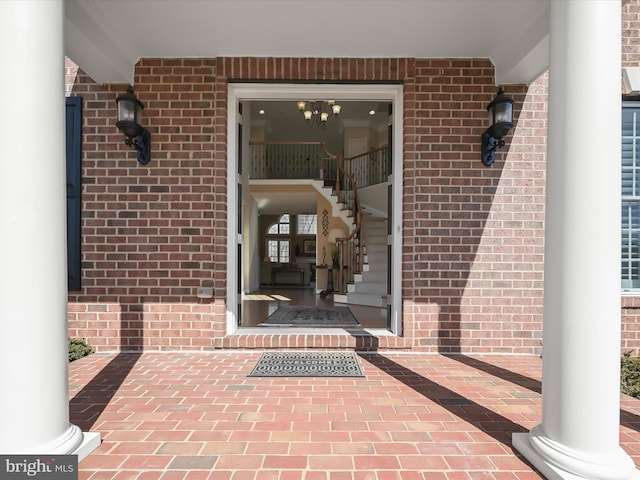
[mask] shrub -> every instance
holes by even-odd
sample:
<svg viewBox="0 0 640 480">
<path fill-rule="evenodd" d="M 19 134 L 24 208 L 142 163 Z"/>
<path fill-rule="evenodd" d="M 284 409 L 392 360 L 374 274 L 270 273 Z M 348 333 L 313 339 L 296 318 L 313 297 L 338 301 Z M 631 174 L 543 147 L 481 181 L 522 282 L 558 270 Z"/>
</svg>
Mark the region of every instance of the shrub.
<svg viewBox="0 0 640 480">
<path fill-rule="evenodd" d="M 78 338 L 70 338 L 68 345 L 68 357 L 70 362 L 89 355 L 92 353 L 92 348 L 88 345 L 84 339 Z"/>
<path fill-rule="evenodd" d="M 626 394 L 640 399 L 640 357 L 632 357 L 627 351 L 621 358 L 621 391 Z"/>
</svg>

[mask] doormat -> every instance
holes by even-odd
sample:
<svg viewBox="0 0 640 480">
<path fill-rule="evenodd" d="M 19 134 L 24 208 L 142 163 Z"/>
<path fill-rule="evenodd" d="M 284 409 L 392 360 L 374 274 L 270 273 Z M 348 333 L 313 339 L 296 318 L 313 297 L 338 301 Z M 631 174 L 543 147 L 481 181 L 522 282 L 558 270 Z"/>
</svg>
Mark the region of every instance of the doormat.
<svg viewBox="0 0 640 480">
<path fill-rule="evenodd" d="M 295 327 L 343 327 L 347 328 L 360 326 L 360 324 L 356 319 L 349 308 L 344 306 L 330 307 L 311 307 L 289 306 L 280 307 L 262 323 L 258 326 Z"/>
<path fill-rule="evenodd" d="M 352 352 L 264 352 L 247 377 L 365 377 L 356 354 Z"/>
</svg>

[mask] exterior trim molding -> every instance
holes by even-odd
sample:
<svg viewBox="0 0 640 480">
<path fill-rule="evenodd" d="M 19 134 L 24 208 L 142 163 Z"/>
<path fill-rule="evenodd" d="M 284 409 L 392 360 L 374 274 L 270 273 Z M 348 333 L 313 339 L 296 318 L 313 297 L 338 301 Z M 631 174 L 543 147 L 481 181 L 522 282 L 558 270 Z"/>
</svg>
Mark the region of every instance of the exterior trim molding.
<svg viewBox="0 0 640 480">
<path fill-rule="evenodd" d="M 396 82 L 385 84 L 375 84 L 283 83 L 232 83 L 228 84 L 227 123 L 227 151 L 228 167 L 227 186 L 228 190 L 227 213 L 227 253 L 227 315 L 226 335 L 236 333 L 238 326 L 237 261 L 237 209 L 241 207 L 237 204 L 236 189 L 237 179 L 235 174 L 237 162 L 237 126 L 238 120 L 237 105 L 243 100 L 296 100 L 300 98 L 325 97 L 337 100 L 378 100 L 392 102 L 394 111 L 393 138 L 393 164 L 394 178 L 402 179 L 403 157 L 403 85 Z M 392 249 L 392 291 L 391 331 L 397 335 L 402 335 L 401 291 L 402 237 L 402 182 L 394 181 L 392 189 L 393 204 Z"/>
</svg>

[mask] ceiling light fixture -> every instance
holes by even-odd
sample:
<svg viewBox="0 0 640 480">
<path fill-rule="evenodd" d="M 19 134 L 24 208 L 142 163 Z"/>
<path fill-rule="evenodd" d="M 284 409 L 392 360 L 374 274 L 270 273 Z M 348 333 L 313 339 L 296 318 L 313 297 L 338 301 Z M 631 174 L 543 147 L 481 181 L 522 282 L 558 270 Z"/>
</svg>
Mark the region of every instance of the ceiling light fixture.
<svg viewBox="0 0 640 480">
<path fill-rule="evenodd" d="M 299 111 L 302 112 L 304 120 L 311 126 L 315 124 L 320 125 L 324 128 L 325 125 L 328 121 L 331 115 L 338 116 L 341 111 L 341 105 L 338 104 L 333 100 L 318 101 L 314 100 L 312 101 L 298 101 L 297 106 Z"/>
</svg>

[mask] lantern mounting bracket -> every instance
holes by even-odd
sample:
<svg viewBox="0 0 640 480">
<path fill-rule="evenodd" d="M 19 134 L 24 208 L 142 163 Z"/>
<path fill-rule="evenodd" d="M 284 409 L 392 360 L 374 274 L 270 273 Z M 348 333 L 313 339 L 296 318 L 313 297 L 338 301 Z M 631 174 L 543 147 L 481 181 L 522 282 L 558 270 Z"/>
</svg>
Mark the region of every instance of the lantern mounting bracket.
<svg viewBox="0 0 640 480">
<path fill-rule="evenodd" d="M 505 142 L 503 138 L 496 138 L 492 136 L 486 131 L 482 136 L 482 161 L 486 166 L 490 166 L 494 163 L 495 159 L 495 151 L 505 145 Z"/>
<path fill-rule="evenodd" d="M 125 137 L 125 144 L 137 150 L 138 162 L 142 165 L 148 164 L 151 158 L 151 151 L 150 132 L 144 128 L 142 132 L 136 138 Z"/>
</svg>

